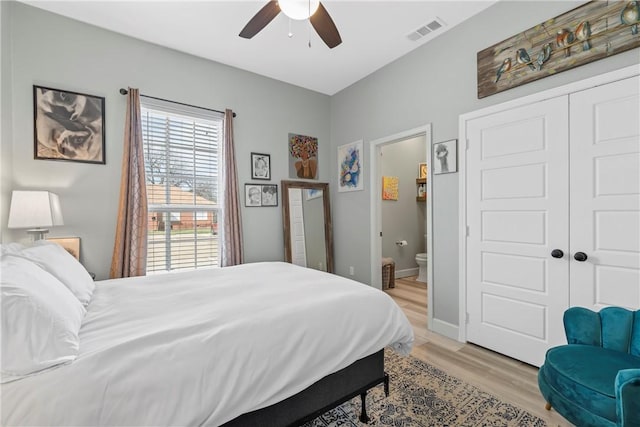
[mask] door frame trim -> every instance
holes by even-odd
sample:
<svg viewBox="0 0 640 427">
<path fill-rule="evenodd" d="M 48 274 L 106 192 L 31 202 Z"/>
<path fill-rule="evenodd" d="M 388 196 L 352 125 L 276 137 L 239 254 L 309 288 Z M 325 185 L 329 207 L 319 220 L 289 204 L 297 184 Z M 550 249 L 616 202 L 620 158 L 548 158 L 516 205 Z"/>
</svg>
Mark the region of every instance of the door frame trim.
<svg viewBox="0 0 640 427">
<path fill-rule="evenodd" d="M 428 174 L 426 189 L 428 195 L 432 195 L 432 179 L 431 156 L 432 137 L 431 124 L 427 124 L 418 127 L 366 142 L 369 146 L 369 160 L 370 170 L 369 174 L 370 196 L 370 243 L 371 286 L 378 289 L 382 289 L 380 261 L 382 253 L 380 233 L 382 228 L 381 213 L 381 171 L 379 159 L 382 146 L 415 137 L 425 136 L 427 152 L 426 160 Z M 432 197 L 427 196 L 426 205 L 426 229 L 427 237 L 426 242 L 427 260 L 427 288 L 428 298 L 427 307 L 433 307 L 433 238 L 432 215 Z M 428 322 L 427 327 L 431 330 L 433 323 L 433 310 L 429 308 L 427 312 Z"/>
<path fill-rule="evenodd" d="M 640 64 L 626 67 L 589 78 L 505 102 L 460 115 L 459 120 L 459 138 L 461 146 L 458 151 L 459 175 L 459 302 L 459 317 L 458 340 L 466 343 L 467 333 L 467 312 L 466 295 L 467 285 L 466 281 L 467 273 L 467 238 L 466 233 L 467 221 L 466 208 L 467 210 L 466 173 L 467 166 L 466 155 L 468 149 L 467 122 L 471 120 L 510 109 L 577 92 L 616 81 L 640 75 Z"/>
</svg>

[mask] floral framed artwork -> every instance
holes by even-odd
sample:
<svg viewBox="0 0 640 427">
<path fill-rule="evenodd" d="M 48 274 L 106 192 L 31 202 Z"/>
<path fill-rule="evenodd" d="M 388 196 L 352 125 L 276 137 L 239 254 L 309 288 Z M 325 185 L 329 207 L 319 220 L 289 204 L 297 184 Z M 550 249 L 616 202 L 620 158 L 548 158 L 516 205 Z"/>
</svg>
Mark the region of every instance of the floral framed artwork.
<svg viewBox="0 0 640 427">
<path fill-rule="evenodd" d="M 363 166 L 362 162 L 363 152 L 363 140 L 339 146 L 337 151 L 338 161 L 338 192 L 360 191 L 364 189 L 362 177 L 363 173 Z"/>
<path fill-rule="evenodd" d="M 34 109 L 34 159 L 43 160 L 60 160 L 100 164 L 105 164 L 105 98 L 81 93 L 33 85 Z"/>
<path fill-rule="evenodd" d="M 434 174 L 452 173 L 457 172 L 457 139 L 452 139 L 454 140 L 445 141 L 433 144 L 433 161 L 432 165 Z"/>
<path fill-rule="evenodd" d="M 314 137 L 290 133 L 288 134 L 289 162 L 289 175 L 291 178 L 318 179 L 318 139 Z"/>
<path fill-rule="evenodd" d="M 271 178 L 270 169 L 271 171 L 270 162 L 270 155 L 261 153 L 251 153 L 251 178 L 258 180 L 270 180 Z"/>
<path fill-rule="evenodd" d="M 62 238 L 48 238 L 47 240 L 60 245 L 70 254 L 75 257 L 79 262 L 80 258 L 80 237 L 64 237 Z"/>
</svg>

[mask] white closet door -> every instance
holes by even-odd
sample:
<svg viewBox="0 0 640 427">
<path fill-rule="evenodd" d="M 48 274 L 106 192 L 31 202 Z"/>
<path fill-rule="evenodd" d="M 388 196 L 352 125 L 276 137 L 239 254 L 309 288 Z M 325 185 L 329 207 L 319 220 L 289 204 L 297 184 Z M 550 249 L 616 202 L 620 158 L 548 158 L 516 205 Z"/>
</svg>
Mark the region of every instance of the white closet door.
<svg viewBox="0 0 640 427">
<path fill-rule="evenodd" d="M 289 195 L 290 219 L 290 230 L 292 257 L 291 264 L 307 267 L 306 256 L 306 246 L 305 237 L 304 218 L 302 202 L 302 190 L 298 188 L 289 188 Z"/>
<path fill-rule="evenodd" d="M 468 121 L 469 148 L 467 155 L 467 214 L 469 229 L 467 245 L 467 303 L 468 313 L 467 340 L 537 366 L 543 363 L 546 349 L 564 342 L 562 315 L 568 304 L 569 292 L 568 233 L 568 100 L 567 95 Z M 555 248 L 564 251 L 564 258 L 553 258 L 550 254 Z"/>
<path fill-rule="evenodd" d="M 571 179 L 570 256 L 571 287 L 570 304 L 582 306 L 597 310 L 604 306 L 615 305 L 636 309 L 640 308 L 640 102 L 639 94 L 640 78 L 635 77 L 576 93 L 570 96 L 571 113 L 570 120 Z M 573 257 L 578 252 L 584 253 L 588 258 L 582 263 Z"/>
</svg>

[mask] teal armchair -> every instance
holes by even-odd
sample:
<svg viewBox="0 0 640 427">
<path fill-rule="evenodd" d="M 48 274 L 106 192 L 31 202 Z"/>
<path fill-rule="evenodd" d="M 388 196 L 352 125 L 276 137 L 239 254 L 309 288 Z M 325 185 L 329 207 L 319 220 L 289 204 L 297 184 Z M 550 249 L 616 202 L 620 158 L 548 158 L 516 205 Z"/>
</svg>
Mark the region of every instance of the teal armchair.
<svg viewBox="0 0 640 427">
<path fill-rule="evenodd" d="M 549 349 L 538 375 L 539 388 L 547 403 L 547 409 L 553 408 L 570 422 L 578 426 L 601 426 L 640 427 L 640 310 L 632 311 L 617 307 L 607 307 L 598 312 L 579 307 L 573 307 L 564 312 L 564 326 L 568 344 Z"/>
</svg>

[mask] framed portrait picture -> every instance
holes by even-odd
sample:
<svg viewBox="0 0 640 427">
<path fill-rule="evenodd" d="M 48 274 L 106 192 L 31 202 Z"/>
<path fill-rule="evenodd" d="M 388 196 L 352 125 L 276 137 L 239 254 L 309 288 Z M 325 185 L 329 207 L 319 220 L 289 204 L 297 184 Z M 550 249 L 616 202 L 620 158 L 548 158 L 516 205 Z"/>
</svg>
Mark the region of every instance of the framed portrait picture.
<svg viewBox="0 0 640 427">
<path fill-rule="evenodd" d="M 278 206 L 278 188 L 277 184 L 257 184 L 247 183 L 245 186 L 245 206 L 250 207 L 267 207 Z"/>
<path fill-rule="evenodd" d="M 258 184 L 245 184 L 245 206 L 250 207 L 258 207 L 262 206 L 262 185 Z"/>
<path fill-rule="evenodd" d="M 62 238 L 48 238 L 47 240 L 58 244 L 66 250 L 79 261 L 80 257 L 80 237 L 64 237 Z"/>
<path fill-rule="evenodd" d="M 276 184 L 262 185 L 262 191 L 261 206 L 278 206 L 278 189 Z"/>
<path fill-rule="evenodd" d="M 34 107 L 34 159 L 71 161 L 100 164 L 105 164 L 105 98 L 86 94 L 38 86 L 33 85 Z"/>
<path fill-rule="evenodd" d="M 452 173 L 457 172 L 457 139 L 446 141 L 433 144 L 433 161 L 432 165 L 434 174 Z"/>
<path fill-rule="evenodd" d="M 423 162 L 419 163 L 418 176 L 418 178 L 426 178 L 427 176 L 427 166 L 426 162 L 422 163 Z"/>
<path fill-rule="evenodd" d="M 271 180 L 270 167 L 270 155 L 261 153 L 251 153 L 251 178 L 259 180 Z"/>
<path fill-rule="evenodd" d="M 289 176 L 295 179 L 299 178 L 308 179 L 318 179 L 318 138 L 310 136 L 288 133 L 289 162 Z"/>
</svg>

